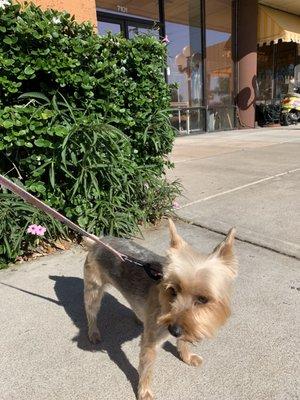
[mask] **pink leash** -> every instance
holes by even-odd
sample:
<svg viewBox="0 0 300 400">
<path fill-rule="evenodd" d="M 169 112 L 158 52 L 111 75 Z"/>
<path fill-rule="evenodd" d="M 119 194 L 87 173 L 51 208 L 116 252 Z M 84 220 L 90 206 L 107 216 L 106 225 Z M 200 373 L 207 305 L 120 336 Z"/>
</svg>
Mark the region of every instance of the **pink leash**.
<svg viewBox="0 0 300 400">
<path fill-rule="evenodd" d="M 77 232 L 83 236 L 87 237 L 91 239 L 98 244 L 102 245 L 108 249 L 123 261 L 128 260 L 128 257 L 114 249 L 110 246 L 101 241 L 98 237 L 94 235 L 89 233 L 55 210 L 31 194 L 2 175 L 0 173 L 0 184 L 19 196 L 25 201 L 31 204 L 40 210 L 46 213 L 66 225 L 71 229 Z"/>
</svg>

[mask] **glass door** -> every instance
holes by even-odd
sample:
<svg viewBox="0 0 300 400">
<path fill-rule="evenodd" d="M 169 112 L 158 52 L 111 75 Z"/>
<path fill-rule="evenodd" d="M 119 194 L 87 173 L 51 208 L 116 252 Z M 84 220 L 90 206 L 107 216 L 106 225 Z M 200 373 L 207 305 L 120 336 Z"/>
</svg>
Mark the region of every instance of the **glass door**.
<svg viewBox="0 0 300 400">
<path fill-rule="evenodd" d="M 173 1 L 165 2 L 165 30 L 169 41 L 168 48 L 168 63 L 167 76 L 169 84 L 173 84 L 171 100 L 172 113 L 171 122 L 180 135 L 196 133 L 203 131 L 205 126 L 205 110 L 203 104 L 203 62 L 202 35 L 201 4 L 200 0 L 188 0 L 182 1 L 177 0 Z"/>
<path fill-rule="evenodd" d="M 206 46 L 206 83 L 207 123 L 207 130 L 212 131 L 233 129 L 235 125 L 234 88 L 234 68 L 232 47 L 233 23 L 232 19 L 233 15 L 233 11 L 232 0 L 212 0 L 205 3 L 205 18 L 206 24 L 205 28 Z"/>
<path fill-rule="evenodd" d="M 236 128 L 237 120 L 235 100 L 236 96 L 236 28 L 235 30 L 237 0 L 121 0 L 96 0 L 99 33 L 104 34 L 108 31 L 115 33 L 121 33 L 128 39 L 141 34 L 147 34 L 166 39 L 168 52 L 167 59 L 166 80 L 171 86 L 172 125 L 183 135 L 207 131 L 227 130 Z M 281 73 L 277 78 L 282 80 Z"/>
</svg>

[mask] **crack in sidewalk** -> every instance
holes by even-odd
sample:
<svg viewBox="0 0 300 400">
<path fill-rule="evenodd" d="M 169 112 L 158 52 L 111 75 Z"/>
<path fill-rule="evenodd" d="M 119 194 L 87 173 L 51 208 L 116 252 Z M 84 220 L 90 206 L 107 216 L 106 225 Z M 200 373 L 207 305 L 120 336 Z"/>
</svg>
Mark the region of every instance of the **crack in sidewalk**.
<svg viewBox="0 0 300 400">
<path fill-rule="evenodd" d="M 300 257 L 288 253 L 284 251 L 283 251 L 273 248 L 270 246 L 258 243 L 249 239 L 238 237 L 240 236 L 236 235 L 235 239 L 240 242 L 249 244 L 254 246 L 257 247 L 268 250 L 287 257 L 300 261 Z M 207 225 L 195 222 L 186 218 L 180 216 L 176 214 L 176 218 L 181 221 L 190 225 L 204 229 L 211 232 L 226 236 L 227 232 L 225 232 L 221 230 L 212 228 Z"/>
</svg>

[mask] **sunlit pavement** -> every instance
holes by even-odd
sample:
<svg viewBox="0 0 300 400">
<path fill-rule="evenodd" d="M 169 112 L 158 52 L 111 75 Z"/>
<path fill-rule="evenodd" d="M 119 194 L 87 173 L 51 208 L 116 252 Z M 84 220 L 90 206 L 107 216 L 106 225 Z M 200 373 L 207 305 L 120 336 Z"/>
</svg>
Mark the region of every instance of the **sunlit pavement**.
<svg viewBox="0 0 300 400">
<path fill-rule="evenodd" d="M 240 272 L 235 289 L 232 318 L 215 339 L 201 343 L 194 350 L 204 358 L 203 368 L 197 369 L 186 365 L 177 358 L 173 339 L 160 352 L 156 363 L 153 387 L 157 400 L 299 400 L 299 319 L 300 273 L 297 255 L 299 240 L 299 152 L 300 130 L 277 130 L 223 133 L 178 139 L 172 156 L 176 163 L 176 168 L 172 175 L 182 178 L 186 197 L 179 200 L 181 208 L 178 212 L 182 218 L 187 218 L 197 225 L 192 225 L 181 221 L 177 221 L 178 231 L 186 240 L 201 250 L 208 252 L 224 237 L 221 232 L 236 224 L 240 240 L 236 241 L 236 251 L 240 264 Z M 100 313 L 99 324 L 103 340 L 99 346 L 91 346 L 86 339 L 86 324 L 83 308 L 83 292 L 82 269 L 85 253 L 79 246 L 72 249 L 0 272 L 0 294 L 1 298 L 0 319 L 0 400 L 108 400 L 134 399 L 136 390 L 140 327 L 136 323 L 128 306 L 115 289 L 105 296 Z M 147 229 L 139 243 L 163 255 L 168 245 L 167 225 L 163 223 L 159 227 Z"/>
</svg>

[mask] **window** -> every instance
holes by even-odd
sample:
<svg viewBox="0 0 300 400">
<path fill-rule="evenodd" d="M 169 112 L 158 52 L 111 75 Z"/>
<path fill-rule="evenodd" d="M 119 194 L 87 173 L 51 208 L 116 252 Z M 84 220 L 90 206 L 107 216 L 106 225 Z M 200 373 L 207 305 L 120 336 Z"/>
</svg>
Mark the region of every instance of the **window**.
<svg viewBox="0 0 300 400">
<path fill-rule="evenodd" d="M 207 127 L 209 131 L 224 129 L 232 129 L 234 126 L 234 88 L 232 52 L 232 0 L 211 0 L 206 2 L 205 9 L 206 30 L 205 28 L 206 38 L 206 89 L 208 112 Z"/>
<path fill-rule="evenodd" d="M 276 99 L 282 99 L 290 90 L 292 85 L 292 81 L 294 77 L 294 69 L 296 61 L 296 53 L 297 47 L 296 43 L 291 42 L 287 43 L 280 42 L 276 45 L 275 70 L 275 89 L 274 94 Z"/>
<path fill-rule="evenodd" d="M 292 42 L 287 43 L 285 42 L 280 42 L 276 44 L 265 45 L 258 48 L 257 88 L 257 99 L 258 103 L 262 102 L 267 103 L 279 103 L 282 98 L 291 90 L 293 86 L 294 68 L 297 63 L 297 44 Z"/>
<path fill-rule="evenodd" d="M 178 129 L 180 133 L 189 133 L 204 130 L 203 91 L 202 54 L 201 25 L 201 0 L 170 0 L 165 2 L 165 29 L 169 40 L 168 49 L 168 70 L 167 72 L 169 84 L 177 83 L 177 87 L 172 90 L 172 106 L 174 110 L 172 120 L 173 125 Z"/>
<path fill-rule="evenodd" d="M 265 46 L 258 48 L 257 57 L 257 101 L 267 101 L 273 99 L 273 46 Z"/>
<path fill-rule="evenodd" d="M 227 129 L 234 129 L 236 122 L 234 100 L 235 94 L 233 52 L 235 48 L 233 31 L 236 0 L 117 0 L 96 0 L 98 11 L 98 28 L 100 34 L 105 34 L 108 30 L 115 34 L 122 32 L 126 38 L 130 38 L 137 34 L 149 33 L 158 38 L 166 34 L 169 40 L 168 47 L 168 67 L 166 73 L 168 83 L 172 86 L 171 97 L 172 116 L 171 121 L 173 126 L 178 129 L 179 134 L 187 134 L 200 132 L 206 130 L 211 131 Z"/>
</svg>

